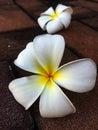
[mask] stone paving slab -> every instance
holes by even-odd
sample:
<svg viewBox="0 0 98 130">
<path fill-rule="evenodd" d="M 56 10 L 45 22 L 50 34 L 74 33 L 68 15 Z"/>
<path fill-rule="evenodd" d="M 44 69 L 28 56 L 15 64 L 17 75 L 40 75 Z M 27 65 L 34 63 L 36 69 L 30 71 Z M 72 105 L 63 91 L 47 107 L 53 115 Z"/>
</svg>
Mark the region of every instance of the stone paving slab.
<svg viewBox="0 0 98 130">
<path fill-rule="evenodd" d="M 13 0 L 0 0 L 0 7 L 1 5 L 5 5 L 8 4 L 6 5 L 13 4 Z"/>
<path fill-rule="evenodd" d="M 93 0 L 94 2 L 98 2 L 98 0 Z"/>
<path fill-rule="evenodd" d="M 4 32 L 16 30 L 30 28 L 30 27 L 32 28 L 36 26 L 36 23 L 27 16 L 24 12 L 19 9 L 16 5 L 12 4 L 13 5 L 1 5 L 0 8 L 0 32 Z"/>
<path fill-rule="evenodd" d="M 39 0 L 33 0 L 33 2 L 30 1 L 32 0 L 16 0 L 16 3 L 24 9 L 33 19 L 37 20 L 38 16 L 39 18 L 40 13 L 44 12 L 47 8 L 48 10 L 48 6 L 45 5 L 44 2 L 43 2 Z"/>
<path fill-rule="evenodd" d="M 72 19 L 79 20 L 87 18 L 92 18 L 97 15 L 97 13 L 93 11 L 92 11 L 89 9 L 83 7 L 77 6 L 76 7 L 72 7 L 73 9 Z"/>
<path fill-rule="evenodd" d="M 69 45 L 70 47 L 74 49 L 83 57 L 87 57 L 92 58 L 98 65 L 98 32 L 97 32 L 89 27 L 79 22 L 73 21 L 68 29 L 66 30 L 61 31 L 60 34 L 64 36 L 66 41 Z"/>
<path fill-rule="evenodd" d="M 84 7 L 92 10 L 93 11 L 98 12 L 98 3 L 92 2 L 94 1 L 82 0 L 74 0 L 76 1 L 71 1 L 70 4 L 76 6 Z"/>
<path fill-rule="evenodd" d="M 28 111 L 25 111 L 23 107 L 18 104 L 14 99 L 12 95 L 8 89 L 8 85 L 10 81 L 14 78 L 13 75 L 13 74 L 9 68 L 9 64 L 5 61 L 1 62 L 0 63 L 0 130 L 34 130 L 34 124 L 32 120 L 30 119 L 32 119 Z"/>
<path fill-rule="evenodd" d="M 84 19 L 85 20 L 81 20 L 84 24 L 88 25 L 95 30 L 98 31 L 98 14 L 96 17 Z"/>
<path fill-rule="evenodd" d="M 40 0 L 33 0 L 33 2 L 30 1 L 32 0 L 15 0 L 15 4 L 16 3 L 24 7 L 28 8 L 30 8 L 28 7 L 33 8 L 37 10 L 38 8 L 36 7 L 42 7 L 44 6 L 42 5 L 47 6 L 44 4 L 45 3 Z"/>
<path fill-rule="evenodd" d="M 6 60 L 10 62 L 14 59 L 16 58 L 20 51 L 22 51 L 25 47 L 28 42 L 32 41 L 34 37 L 42 33 L 41 29 L 39 28 L 33 27 L 33 30 L 32 28 L 30 29 L 26 29 L 24 30 L 11 32 L 0 34 L 0 61 Z"/>
</svg>

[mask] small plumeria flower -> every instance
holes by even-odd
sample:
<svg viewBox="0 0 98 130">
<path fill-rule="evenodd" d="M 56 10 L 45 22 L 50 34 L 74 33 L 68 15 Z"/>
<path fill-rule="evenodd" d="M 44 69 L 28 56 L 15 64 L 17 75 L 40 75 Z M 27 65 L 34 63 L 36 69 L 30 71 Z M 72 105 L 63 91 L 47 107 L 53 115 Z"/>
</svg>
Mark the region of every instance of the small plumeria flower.
<svg viewBox="0 0 98 130">
<path fill-rule="evenodd" d="M 63 27 L 67 28 L 69 25 L 71 21 L 71 15 L 73 12 L 72 8 L 71 7 L 60 4 L 58 5 L 57 6 L 55 10 L 51 7 L 47 10 L 45 12 L 41 13 L 40 17 L 38 19 L 38 23 L 42 29 L 47 31 L 47 32 L 51 34 L 59 31 L 62 29 L 63 29 Z"/>
<path fill-rule="evenodd" d="M 90 91 L 94 87 L 96 78 L 96 66 L 93 60 L 86 58 L 73 61 L 63 65 L 63 66 L 59 67 L 62 57 L 64 52 L 65 44 L 64 38 L 60 35 L 53 35 L 45 34 L 47 35 L 42 35 L 35 37 L 35 39 L 27 45 L 25 49 L 20 53 L 14 63 L 19 67 L 25 70 L 30 72 L 35 73 L 34 75 L 17 79 L 13 80 L 9 85 L 9 88 L 16 100 L 27 109 L 37 100 L 40 95 L 39 107 L 40 113 L 42 117 L 52 118 L 55 117 L 62 117 L 75 112 L 76 110 L 74 106 L 68 98 L 63 92 L 58 85 L 59 85 L 66 89 L 76 92 L 81 93 Z"/>
</svg>

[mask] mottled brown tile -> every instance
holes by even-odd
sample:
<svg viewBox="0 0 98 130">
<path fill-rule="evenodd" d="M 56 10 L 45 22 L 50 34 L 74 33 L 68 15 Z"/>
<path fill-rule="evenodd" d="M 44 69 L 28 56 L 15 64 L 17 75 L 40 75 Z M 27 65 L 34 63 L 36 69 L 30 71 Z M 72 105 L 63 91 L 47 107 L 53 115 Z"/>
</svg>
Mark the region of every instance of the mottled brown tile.
<svg viewBox="0 0 98 130">
<path fill-rule="evenodd" d="M 70 4 L 74 6 L 77 6 L 84 7 L 93 11 L 94 11 L 98 12 L 98 3 L 92 2 L 94 1 L 82 0 L 78 0 L 76 1 L 71 1 Z"/>
<path fill-rule="evenodd" d="M 96 17 L 84 19 L 85 20 L 81 20 L 83 23 L 89 26 L 97 31 L 98 31 L 98 16 L 96 16 Z"/>
<path fill-rule="evenodd" d="M 73 8 L 73 12 L 72 19 L 74 19 L 78 20 L 88 18 L 96 16 L 96 13 L 93 11 L 92 11 L 89 9 L 82 7 L 76 6 L 78 7 L 71 7 Z M 93 19 L 94 18 L 92 18 L 92 19 Z"/>
<path fill-rule="evenodd" d="M 30 28 L 30 27 L 33 28 L 36 26 L 37 26 L 35 22 L 28 17 L 22 10 L 15 5 L 4 5 L 0 6 L 0 32 L 4 32 L 16 30 Z"/>
<path fill-rule="evenodd" d="M 22 106 L 17 103 L 10 92 L 8 88 L 8 85 L 11 80 L 13 80 L 13 74 L 9 68 L 9 64 L 6 62 L 0 62 L 0 130 L 34 130 L 34 123 L 29 113 L 29 111 L 25 111 L 25 110 Z"/>
<path fill-rule="evenodd" d="M 0 7 L 2 5 L 6 5 L 7 4 L 8 5 L 13 4 L 13 0 L 0 0 Z"/>
<path fill-rule="evenodd" d="M 28 14 L 37 21 L 37 19 L 40 15 L 40 13 L 44 12 L 47 8 L 48 10 L 48 6 L 44 4 L 45 3 L 39 0 L 33 0 L 33 2 L 30 1 L 32 0 L 16 0 L 16 3 L 22 7 L 24 9 L 25 9 Z"/>
<path fill-rule="evenodd" d="M 76 51 L 81 55 L 84 57 L 87 57 L 92 58 L 98 65 L 98 32 L 85 25 L 75 21 L 71 23 L 70 27 L 66 30 L 63 30 L 59 33 L 62 35 L 63 35 L 67 43 L 68 43 L 70 47 Z"/>
<path fill-rule="evenodd" d="M 33 30 L 32 28 L 30 29 L 26 29 L 24 30 L 11 32 L 0 34 L 0 61 L 3 60 L 11 61 L 16 58 L 20 51 L 22 51 L 22 49 L 24 49 L 27 43 L 33 40 L 34 37 L 41 34 L 42 32 L 40 28 L 33 27 Z"/>
</svg>

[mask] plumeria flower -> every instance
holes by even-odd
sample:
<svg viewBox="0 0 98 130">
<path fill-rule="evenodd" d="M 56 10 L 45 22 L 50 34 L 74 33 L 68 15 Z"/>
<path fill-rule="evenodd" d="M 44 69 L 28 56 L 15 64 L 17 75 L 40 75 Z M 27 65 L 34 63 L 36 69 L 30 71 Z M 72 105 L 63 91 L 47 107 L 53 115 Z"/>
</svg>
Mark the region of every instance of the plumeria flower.
<svg viewBox="0 0 98 130">
<path fill-rule="evenodd" d="M 60 35 L 53 35 L 45 34 L 47 35 L 42 35 L 35 37 L 35 39 L 27 45 L 25 49 L 20 53 L 14 63 L 19 67 L 27 71 L 34 73 L 36 73 L 31 76 L 25 77 L 13 80 L 9 85 L 9 88 L 16 100 L 27 109 L 37 100 L 40 95 L 39 107 L 40 113 L 42 117 L 46 117 L 50 118 L 55 117 L 62 117 L 69 114 L 74 113 L 76 110 L 74 106 L 69 99 L 63 92 L 59 86 L 57 85 L 59 85 L 66 89 L 76 92 L 81 93 L 90 91 L 94 87 L 96 78 L 96 66 L 93 60 L 86 58 L 73 61 L 63 65 L 63 66 L 59 67 L 62 57 L 64 52 L 65 44 L 64 38 Z"/>
<path fill-rule="evenodd" d="M 54 33 L 61 30 L 64 26 L 66 29 L 69 25 L 71 21 L 71 15 L 73 12 L 73 11 L 71 7 L 60 4 L 58 5 L 57 6 L 55 10 L 51 7 L 47 10 L 45 12 L 41 13 L 40 17 L 38 18 L 38 22 L 40 26 L 43 30 L 45 30 L 49 33 Z"/>
</svg>

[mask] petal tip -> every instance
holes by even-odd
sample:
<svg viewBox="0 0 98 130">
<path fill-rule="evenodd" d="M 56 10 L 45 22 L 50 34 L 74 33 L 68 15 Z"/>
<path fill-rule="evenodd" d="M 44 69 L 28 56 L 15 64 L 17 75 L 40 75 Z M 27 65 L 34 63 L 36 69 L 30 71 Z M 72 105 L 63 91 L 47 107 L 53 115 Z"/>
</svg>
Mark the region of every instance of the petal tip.
<svg viewBox="0 0 98 130">
<path fill-rule="evenodd" d="M 73 14 L 73 10 L 72 7 L 69 6 L 66 10 L 68 12 L 72 15 Z"/>
<path fill-rule="evenodd" d="M 11 81 L 8 86 L 9 89 L 12 93 L 13 87 L 13 81 Z"/>
</svg>

